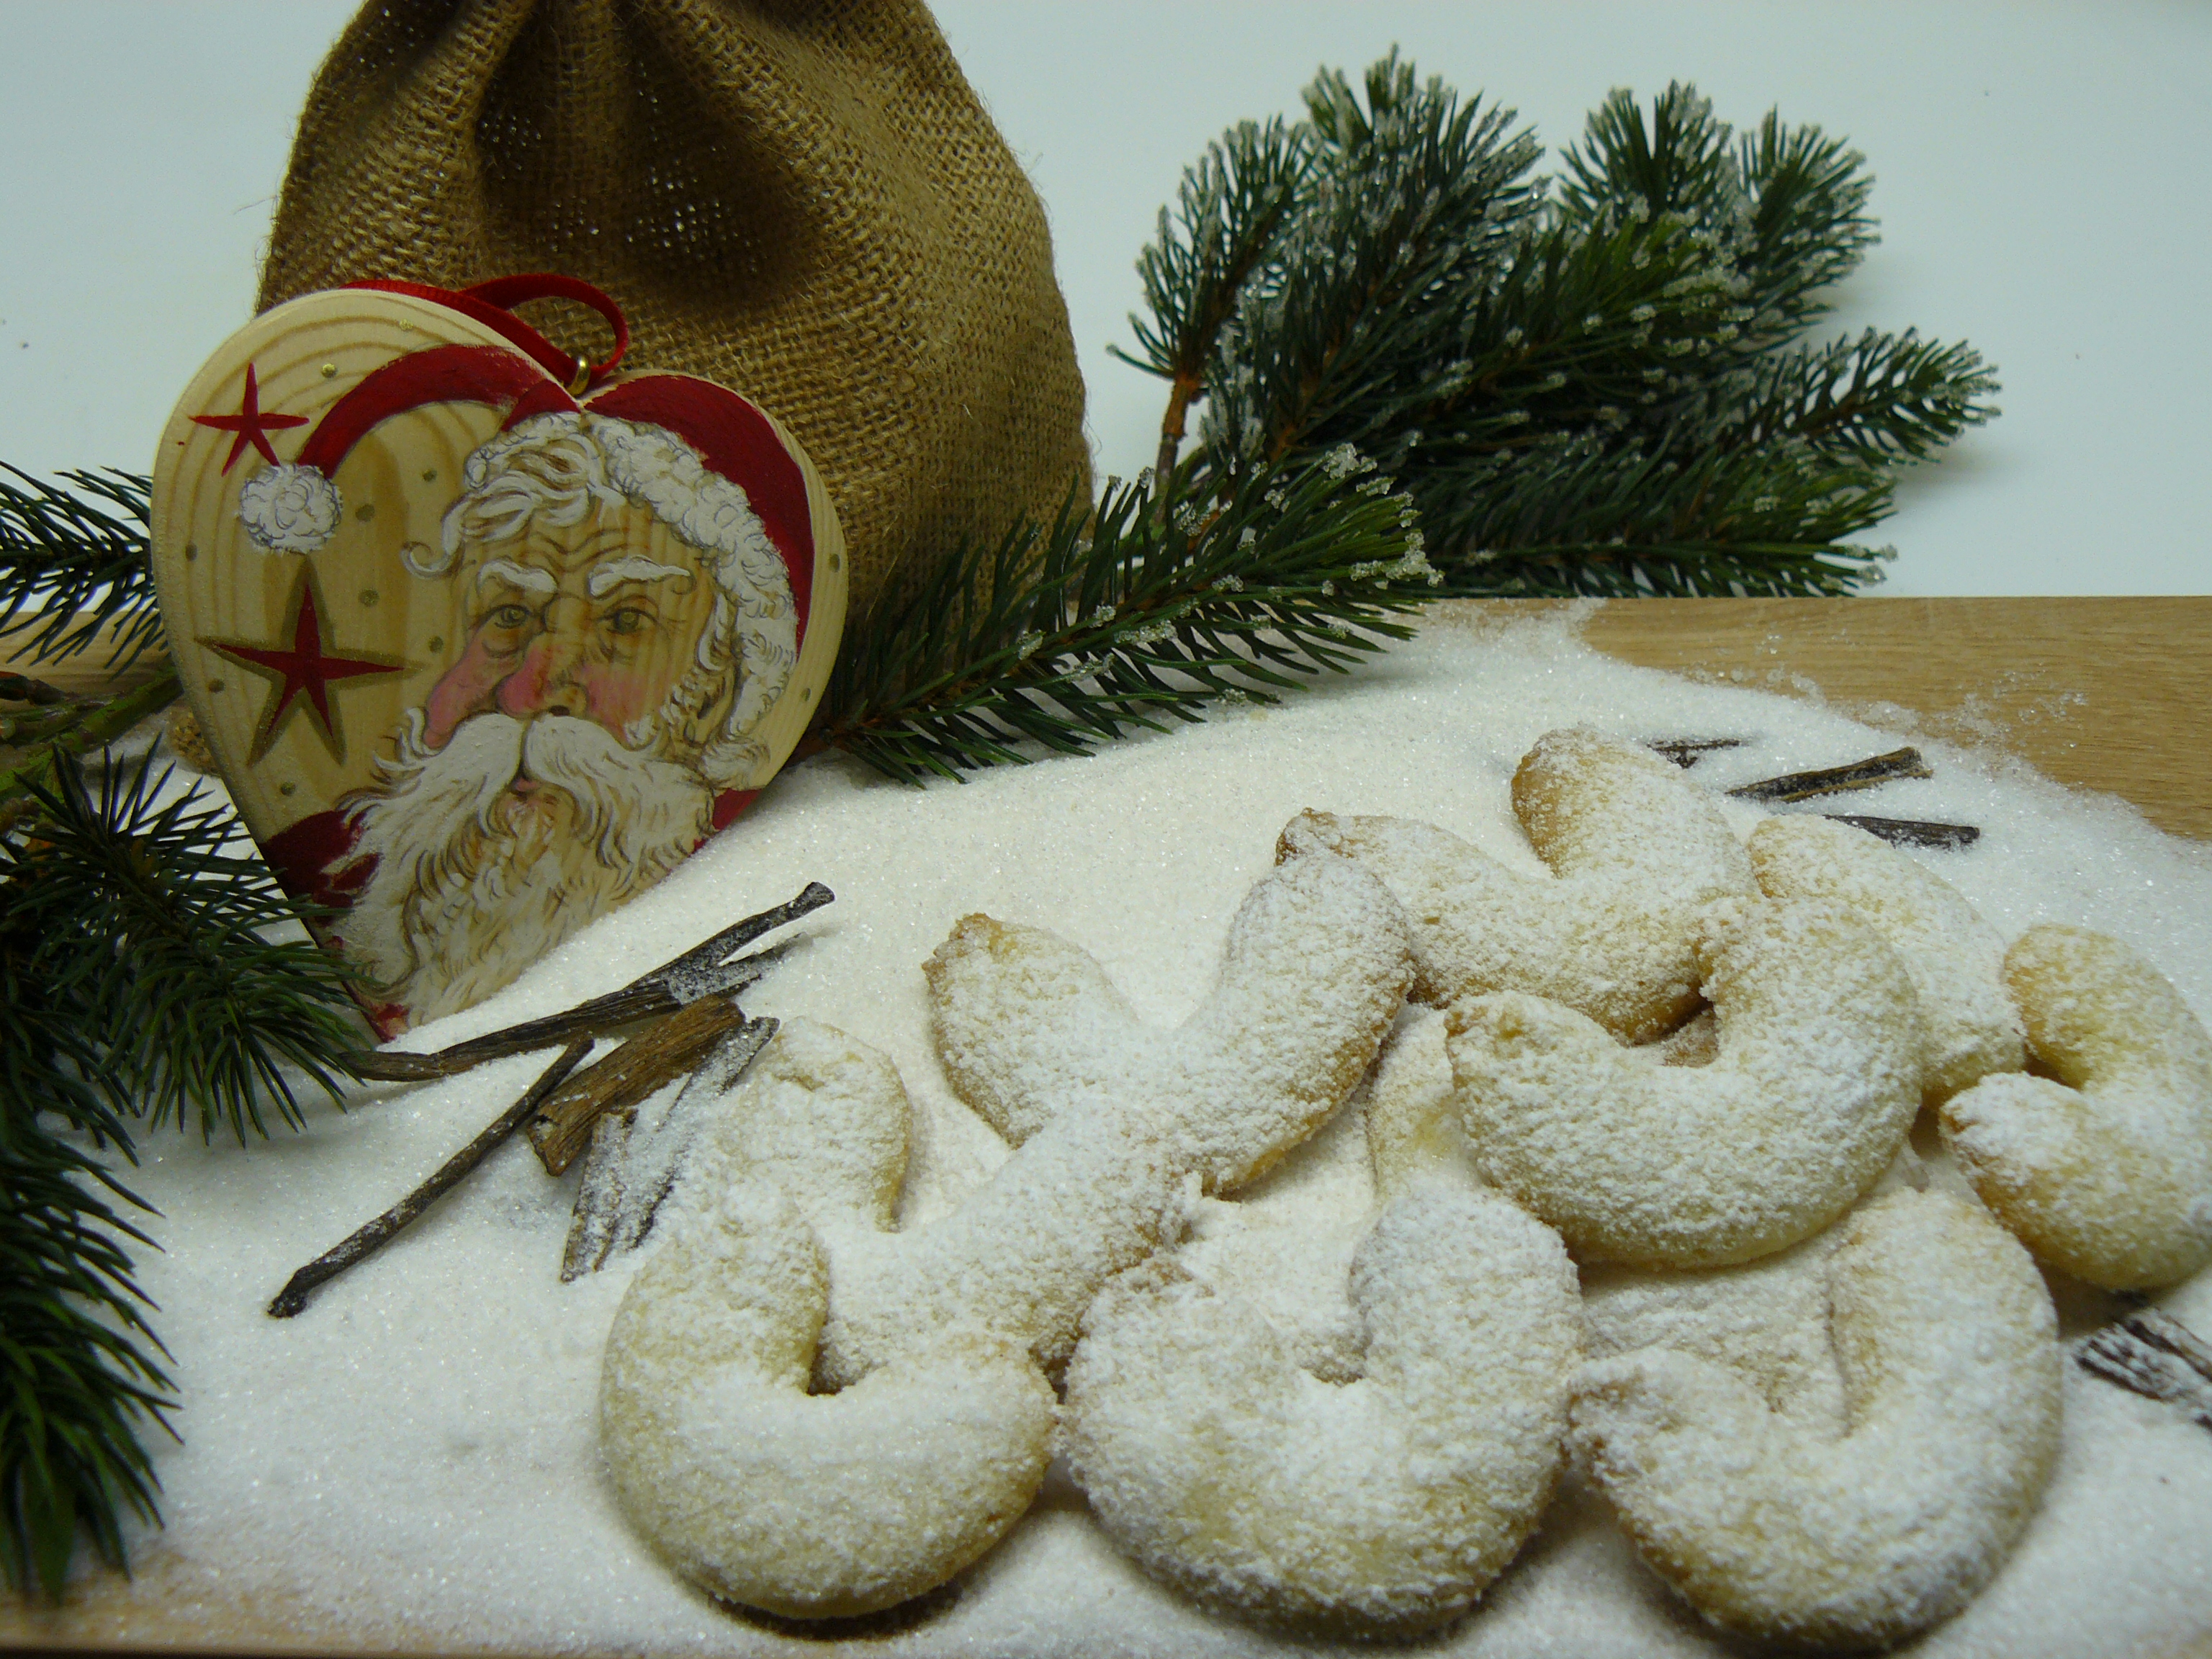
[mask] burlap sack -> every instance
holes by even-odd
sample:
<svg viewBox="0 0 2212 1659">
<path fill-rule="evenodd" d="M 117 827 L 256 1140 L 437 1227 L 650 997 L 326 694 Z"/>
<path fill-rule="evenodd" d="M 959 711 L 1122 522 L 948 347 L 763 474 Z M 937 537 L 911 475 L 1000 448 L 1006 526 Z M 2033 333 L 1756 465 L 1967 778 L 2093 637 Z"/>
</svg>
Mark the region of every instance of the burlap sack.
<svg viewBox="0 0 2212 1659">
<path fill-rule="evenodd" d="M 1041 205 L 919 0 L 368 0 L 318 75 L 301 120 L 263 271 L 260 306 L 364 276 L 398 276 L 453 287 L 520 270 L 561 270 L 603 287 L 628 313 L 635 339 L 626 366 L 698 373 L 754 398 L 794 431 L 824 476 L 848 540 L 853 617 L 900 599 L 962 539 L 997 538 L 1024 509 L 1049 517 L 1088 465 L 1082 434 L 1083 391 Z M 592 356 L 605 343 L 585 313 L 539 306 L 531 317 L 568 351 Z"/>
</svg>

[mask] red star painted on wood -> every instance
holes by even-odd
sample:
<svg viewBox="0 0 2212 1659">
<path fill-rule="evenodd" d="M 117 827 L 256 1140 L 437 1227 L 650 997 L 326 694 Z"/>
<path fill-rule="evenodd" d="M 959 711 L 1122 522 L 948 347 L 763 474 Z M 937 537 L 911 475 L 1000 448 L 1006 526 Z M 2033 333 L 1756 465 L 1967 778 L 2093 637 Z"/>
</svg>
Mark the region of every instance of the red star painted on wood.
<svg viewBox="0 0 2212 1659">
<path fill-rule="evenodd" d="M 190 417 L 196 423 L 235 434 L 234 442 L 220 471 L 226 474 L 250 445 L 267 462 L 274 465 L 277 459 L 266 434 L 270 431 L 309 424 L 307 416 L 265 413 L 260 410 L 255 368 L 250 362 L 246 368 L 242 402 L 238 414 L 227 416 L 201 415 Z"/>
<path fill-rule="evenodd" d="M 203 637 L 199 643 L 271 682 L 275 689 L 258 721 L 247 763 L 258 763 L 269 751 L 293 710 L 303 708 L 335 761 L 344 761 L 344 738 L 330 699 L 331 684 L 366 677 L 404 672 L 405 664 L 386 659 L 334 656 L 324 653 L 322 634 L 324 604 L 311 567 L 302 564 L 288 603 L 288 616 L 283 632 L 289 635 L 289 643 L 265 646 Z"/>
</svg>

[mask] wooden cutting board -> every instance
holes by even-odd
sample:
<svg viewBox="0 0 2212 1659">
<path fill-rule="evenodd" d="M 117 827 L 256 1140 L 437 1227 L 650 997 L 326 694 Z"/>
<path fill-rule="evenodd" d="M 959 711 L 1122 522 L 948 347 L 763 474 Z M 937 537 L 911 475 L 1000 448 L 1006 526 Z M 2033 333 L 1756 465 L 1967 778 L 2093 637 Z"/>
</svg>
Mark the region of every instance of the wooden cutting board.
<svg viewBox="0 0 2212 1659">
<path fill-rule="evenodd" d="M 2122 795 L 2170 834 L 2212 837 L 2212 597 L 1791 599 L 1661 599 L 1607 602 L 1594 609 L 1582 632 L 1592 647 L 1630 663 L 1802 695 L 1816 692 L 1842 710 L 1893 728 L 1907 710 L 1928 735 L 1994 746 L 2020 756 L 2059 782 Z"/>
</svg>

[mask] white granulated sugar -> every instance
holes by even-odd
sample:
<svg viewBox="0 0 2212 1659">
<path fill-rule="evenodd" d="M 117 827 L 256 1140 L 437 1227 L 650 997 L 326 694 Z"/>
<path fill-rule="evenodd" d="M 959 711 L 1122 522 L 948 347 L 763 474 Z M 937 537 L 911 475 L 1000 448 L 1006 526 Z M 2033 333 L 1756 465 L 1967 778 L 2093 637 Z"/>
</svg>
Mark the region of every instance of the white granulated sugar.
<svg viewBox="0 0 2212 1659">
<path fill-rule="evenodd" d="M 242 1150 L 154 1133 L 131 1184 L 163 1212 L 141 1271 L 184 1390 L 180 1446 L 155 1442 L 168 1528 L 135 1538 L 136 1581 L 99 1589 L 98 1630 L 112 1638 L 222 1644 L 235 1632 L 354 1649 L 826 1655 L 840 1649 L 715 1607 L 654 1560 L 618 1515 L 597 1440 L 601 1348 L 623 1291 L 659 1240 L 568 1286 L 556 1279 L 577 1176 L 553 1182 L 518 1141 L 381 1254 L 325 1287 L 296 1320 L 272 1322 L 261 1310 L 291 1272 L 408 1190 L 515 1098 L 545 1061 L 528 1055 L 414 1091 L 380 1090 L 346 1115 L 314 1111 L 307 1133 Z M 902 1225 L 951 1213 L 1007 1160 L 1006 1144 L 949 1092 L 935 1048 L 922 963 L 969 914 L 1049 929 L 1090 954 L 1139 1021 L 1173 1028 L 1209 997 L 1232 917 L 1273 861 L 1277 834 L 1299 811 L 1398 817 L 1434 824 L 1523 873 L 1540 872 L 1507 805 L 1513 769 L 1541 733 L 1582 724 L 1611 738 L 1742 737 L 1685 775 L 1703 789 L 1864 757 L 1896 740 L 1815 705 L 1620 666 L 1587 652 L 1556 619 L 1483 633 L 1441 623 L 1351 678 L 1103 751 L 914 791 L 833 759 L 795 768 L 736 825 L 653 890 L 573 940 L 489 1002 L 410 1036 L 427 1049 L 616 988 L 730 921 L 823 880 L 838 902 L 800 926 L 811 937 L 745 997 L 748 1012 L 834 1024 L 892 1059 L 915 1111 Z M 2040 1510 L 1986 1591 L 1914 1650 L 1948 1656 L 2192 1650 L 2212 1626 L 2212 1437 L 2177 1413 L 2093 1380 L 2067 1364 L 2063 1448 Z M 2121 804 L 2073 795 L 2010 764 L 1926 742 L 1935 775 L 1853 799 L 1850 809 L 1981 824 L 1973 849 L 1911 854 L 1948 879 L 2007 940 L 2046 920 L 2100 928 L 2139 949 L 2200 1012 L 2212 1012 L 2212 853 L 2160 835 Z M 1004 1542 L 948 1589 L 854 1638 L 883 1656 L 1255 1656 L 1321 1649 L 1200 1610 L 1120 1557 L 1060 1473 Z M 1348 1346 L 1346 1269 L 1371 1216 L 1364 1134 L 1343 1118 L 1231 1200 L 1192 1198 L 1182 1270 L 1258 1304 L 1305 1364 L 1323 1372 Z M 1571 1474 L 1533 1538 L 1474 1610 L 1419 1650 L 1518 1659 L 1726 1652 L 1633 1553 L 1582 1474 Z M 1709 1294 L 1705 1352 L 1751 1354 L 1808 1425 L 1834 1408 L 1807 1261 L 1751 1270 Z M 1699 1297 L 1667 1297 L 1617 1283 L 1592 1352 L 1699 1319 Z M 2203 1275 L 2160 1298 L 2200 1331 L 2212 1331 L 2212 1288 Z M 2063 1299 L 2066 1334 L 2106 1310 Z M 1722 801 L 1739 837 L 1764 814 Z M 1760 1273 L 1778 1283 L 1772 1308 L 1756 1306 Z"/>
</svg>

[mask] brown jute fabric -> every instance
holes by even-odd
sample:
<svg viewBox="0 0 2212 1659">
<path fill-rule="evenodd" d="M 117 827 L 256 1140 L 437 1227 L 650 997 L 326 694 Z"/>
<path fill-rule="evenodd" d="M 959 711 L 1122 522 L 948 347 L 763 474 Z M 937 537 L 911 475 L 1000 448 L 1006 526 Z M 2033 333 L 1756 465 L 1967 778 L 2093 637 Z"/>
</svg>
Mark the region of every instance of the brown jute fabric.
<svg viewBox="0 0 2212 1659">
<path fill-rule="evenodd" d="M 512 272 L 554 269 L 586 278 L 617 297 L 634 328 L 628 366 L 699 374 L 750 396 L 793 429 L 821 470 L 848 540 L 853 616 L 898 601 L 961 540 L 997 539 L 1024 510 L 1049 517 L 1087 471 L 1082 387 L 1042 206 L 919 0 L 368 0 L 318 75 L 300 125 L 263 272 L 260 306 L 364 276 L 395 276 L 454 287 Z M 580 356 L 604 349 L 603 325 L 580 310 L 533 307 L 531 320 Z"/>
</svg>

